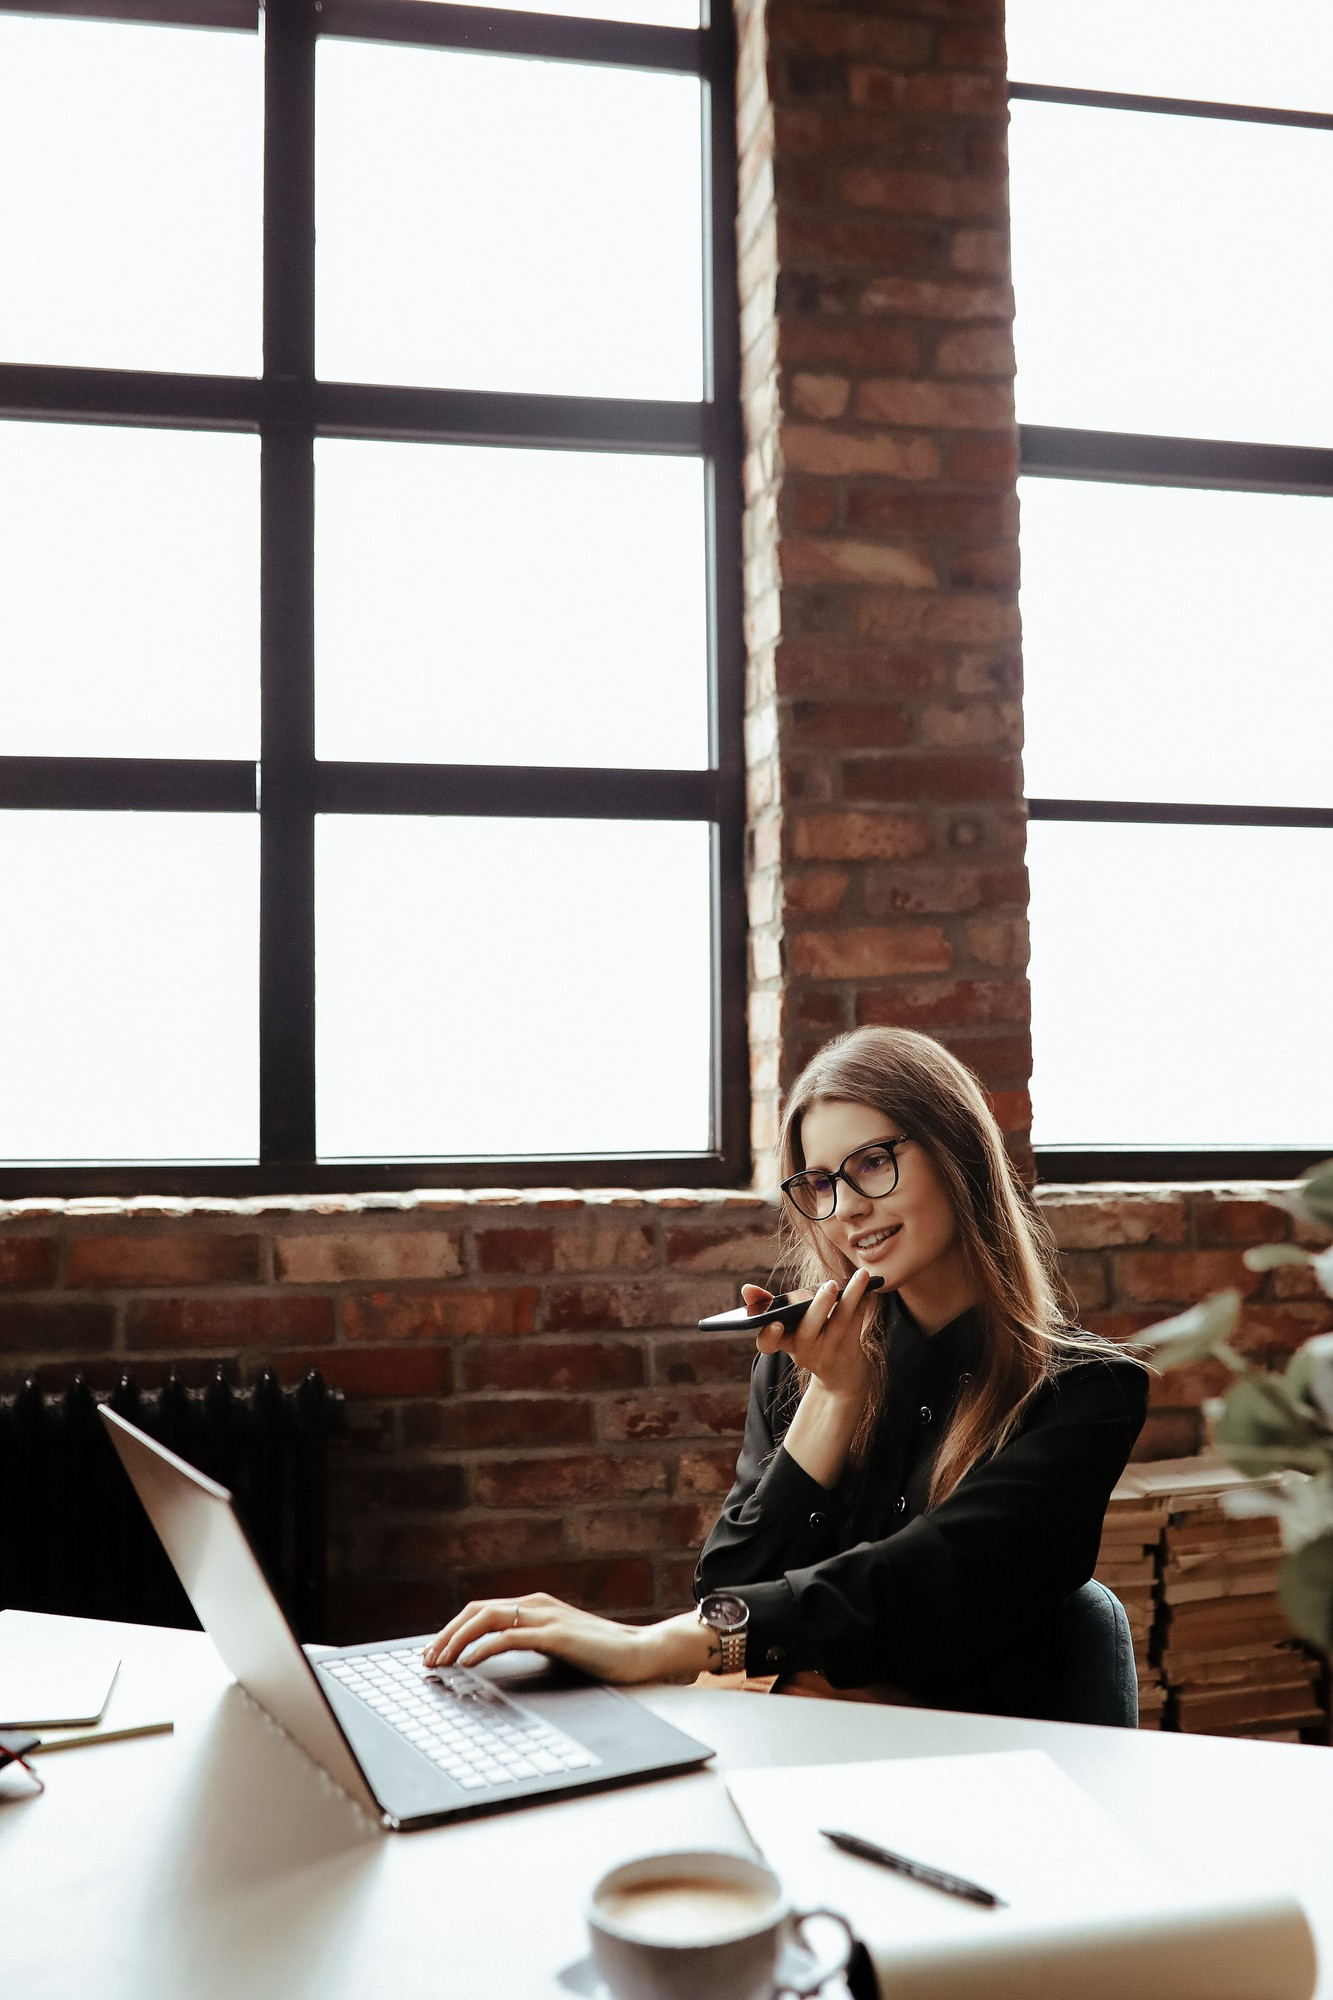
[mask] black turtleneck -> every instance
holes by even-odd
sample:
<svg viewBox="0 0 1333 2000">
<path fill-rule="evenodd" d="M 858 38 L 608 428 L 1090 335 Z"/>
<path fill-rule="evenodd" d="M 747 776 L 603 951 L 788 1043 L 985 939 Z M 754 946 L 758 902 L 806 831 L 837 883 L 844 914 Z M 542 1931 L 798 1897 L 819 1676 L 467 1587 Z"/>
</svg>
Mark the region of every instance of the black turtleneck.
<svg viewBox="0 0 1333 2000">
<path fill-rule="evenodd" d="M 1128 1359 L 1077 1361 L 1044 1384 L 1026 1407 L 1019 1430 L 994 1457 L 974 1467 L 938 1507 L 926 1505 L 933 1462 L 958 1393 L 980 1362 L 986 1327 L 980 1308 L 926 1337 L 895 1295 L 885 1304 L 888 1398 L 863 1466 L 826 1490 L 789 1456 L 780 1442 L 796 1408 L 787 1354 L 759 1354 L 754 1365 L 745 1432 L 735 1483 L 699 1559 L 695 1591 L 734 1590 L 750 1605 L 746 1668 L 758 1675 L 817 1669 L 837 1688 L 894 1683 L 926 1705 L 1039 1716 L 1049 1710 L 1058 1606 L 1093 1573 L 1106 1503 L 1147 1413 L 1148 1376 Z"/>
</svg>

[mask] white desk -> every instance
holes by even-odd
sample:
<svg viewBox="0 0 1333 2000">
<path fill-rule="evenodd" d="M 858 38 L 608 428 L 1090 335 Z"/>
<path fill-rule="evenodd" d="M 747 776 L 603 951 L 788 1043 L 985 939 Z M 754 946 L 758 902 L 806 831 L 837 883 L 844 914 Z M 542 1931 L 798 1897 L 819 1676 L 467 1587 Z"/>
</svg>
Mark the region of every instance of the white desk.
<svg viewBox="0 0 1333 2000">
<path fill-rule="evenodd" d="M 175 1734 L 64 1752 L 41 1760 L 46 1795 L 0 1803 L 0 1993 L 7 2000 L 434 2000 L 548 2000 L 552 1973 L 585 1949 L 580 1907 L 589 1884 L 604 1867 L 632 1852 L 684 1844 L 747 1845 L 715 1771 L 415 1834 L 389 1835 L 368 1822 L 234 1686 L 203 1635 L 114 1626 L 125 1667 L 177 1722 Z M 1209 1738 L 1161 1735 L 690 1689 L 654 1689 L 641 1698 L 719 1751 L 718 1765 L 835 1761 L 1025 1747 L 1043 1748 L 1149 1849 L 1204 1859 L 1241 1847 L 1256 1879 L 1283 1880 L 1303 1897 L 1321 1949 L 1321 2000 L 1333 2000 L 1333 1751 Z"/>
</svg>

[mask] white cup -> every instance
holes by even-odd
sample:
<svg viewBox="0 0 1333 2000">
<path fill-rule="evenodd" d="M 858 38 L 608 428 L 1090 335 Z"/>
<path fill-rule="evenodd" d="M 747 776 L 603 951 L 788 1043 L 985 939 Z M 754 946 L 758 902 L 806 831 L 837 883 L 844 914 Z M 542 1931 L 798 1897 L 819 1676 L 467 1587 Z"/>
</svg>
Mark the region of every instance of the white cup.
<svg viewBox="0 0 1333 2000">
<path fill-rule="evenodd" d="M 771 2000 L 778 1991 L 807 2000 L 848 1963 L 853 1939 L 845 1920 L 830 1911 L 793 1912 L 778 1877 L 765 1864 L 739 1854 L 704 1849 L 648 1855 L 610 1869 L 594 1886 L 586 1913 L 595 1968 L 614 2000 Z M 816 1967 L 802 1931 L 811 1917 L 831 1918 L 846 1933 L 841 1955 Z"/>
</svg>

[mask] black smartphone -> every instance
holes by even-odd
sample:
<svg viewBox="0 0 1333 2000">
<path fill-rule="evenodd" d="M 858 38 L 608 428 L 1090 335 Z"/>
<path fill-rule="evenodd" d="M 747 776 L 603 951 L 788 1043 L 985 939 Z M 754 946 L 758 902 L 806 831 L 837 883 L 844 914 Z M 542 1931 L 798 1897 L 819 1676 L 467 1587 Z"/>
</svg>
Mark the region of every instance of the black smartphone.
<svg viewBox="0 0 1333 2000">
<path fill-rule="evenodd" d="M 747 1332 L 780 1323 L 789 1332 L 796 1328 L 811 1301 L 807 1298 L 795 1300 L 784 1294 L 774 1296 L 769 1306 L 758 1313 L 751 1314 L 744 1306 L 702 1319 L 697 1323 L 702 1331 Z M 884 1280 L 881 1276 L 871 1275 L 864 1290 L 871 1292 L 882 1288 Z"/>
</svg>

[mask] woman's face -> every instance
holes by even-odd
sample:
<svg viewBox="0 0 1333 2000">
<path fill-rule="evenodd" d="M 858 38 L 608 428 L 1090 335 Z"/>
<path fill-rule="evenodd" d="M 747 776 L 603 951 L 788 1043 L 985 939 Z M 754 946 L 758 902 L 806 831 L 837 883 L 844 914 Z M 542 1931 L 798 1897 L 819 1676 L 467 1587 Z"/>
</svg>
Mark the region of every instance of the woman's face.
<svg viewBox="0 0 1333 2000">
<path fill-rule="evenodd" d="M 920 1145 L 909 1139 L 898 1152 L 899 1179 L 893 1193 L 872 1199 L 857 1193 L 844 1181 L 836 1183 L 837 1211 L 817 1226 L 828 1244 L 852 1262 L 884 1278 L 885 1290 L 898 1291 L 915 1317 L 931 1330 L 971 1302 L 960 1293 L 972 1289 L 954 1212 L 931 1160 Z M 902 1135 L 902 1126 L 883 1112 L 853 1102 L 817 1102 L 802 1118 L 801 1143 L 805 1168 L 832 1171 L 840 1167 L 848 1155 L 875 1142 Z"/>
</svg>

